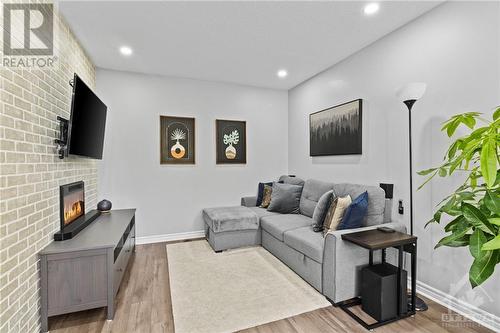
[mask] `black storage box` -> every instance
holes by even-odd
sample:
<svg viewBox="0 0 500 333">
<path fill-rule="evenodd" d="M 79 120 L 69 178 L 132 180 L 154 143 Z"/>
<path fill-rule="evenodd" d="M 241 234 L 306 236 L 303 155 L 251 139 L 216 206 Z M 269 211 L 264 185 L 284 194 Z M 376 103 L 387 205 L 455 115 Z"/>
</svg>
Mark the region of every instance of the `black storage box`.
<svg viewBox="0 0 500 333">
<path fill-rule="evenodd" d="M 397 274 L 398 268 L 388 263 L 384 263 L 362 268 L 362 287 L 361 294 L 363 311 L 378 321 L 383 321 L 397 317 L 397 310 L 396 306 L 397 300 Z M 407 272 L 402 269 L 401 280 L 401 300 L 400 305 L 401 313 L 407 313 Z"/>
</svg>

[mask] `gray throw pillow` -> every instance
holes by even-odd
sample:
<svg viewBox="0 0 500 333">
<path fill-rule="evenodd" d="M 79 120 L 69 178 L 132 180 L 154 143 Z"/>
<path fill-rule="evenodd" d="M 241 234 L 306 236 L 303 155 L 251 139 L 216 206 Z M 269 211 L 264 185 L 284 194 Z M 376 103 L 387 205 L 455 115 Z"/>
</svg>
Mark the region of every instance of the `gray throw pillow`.
<svg viewBox="0 0 500 333">
<path fill-rule="evenodd" d="M 299 209 L 300 198 L 302 191 L 303 186 L 296 185 L 286 184 L 274 182 L 272 188 L 271 201 L 267 209 L 268 211 L 281 213 L 284 214 L 299 214 Z"/>
<path fill-rule="evenodd" d="M 283 175 L 279 177 L 279 182 L 282 183 L 294 185 L 304 186 L 305 182 L 300 178 L 293 176 L 292 176 Z"/>
<path fill-rule="evenodd" d="M 333 189 L 325 193 L 320 197 L 312 215 L 313 225 L 313 230 L 318 232 L 323 230 L 323 226 L 324 220 L 332 201 L 334 196 L 333 193 Z"/>
</svg>

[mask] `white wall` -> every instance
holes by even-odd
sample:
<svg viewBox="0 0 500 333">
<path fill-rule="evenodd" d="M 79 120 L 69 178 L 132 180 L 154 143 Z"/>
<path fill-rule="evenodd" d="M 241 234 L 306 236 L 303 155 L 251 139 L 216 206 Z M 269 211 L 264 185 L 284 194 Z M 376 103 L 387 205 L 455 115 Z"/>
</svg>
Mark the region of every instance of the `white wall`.
<svg viewBox="0 0 500 333">
<path fill-rule="evenodd" d="M 287 171 L 287 92 L 243 86 L 201 81 L 145 75 L 98 69 L 97 74 L 97 93 L 108 106 L 108 114 L 103 161 L 100 170 L 99 195 L 111 200 L 114 208 L 137 207 L 137 231 L 139 237 L 144 236 L 180 233 L 202 230 L 201 208 L 214 206 L 239 205 L 241 195 L 256 195 L 257 182 L 276 178 Z M 160 165 L 159 115 L 187 116 L 196 118 L 196 164 L 179 166 L 169 165 Z M 247 120 L 247 165 L 215 165 L 215 122 L 217 118 L 224 119 Z"/>
<path fill-rule="evenodd" d="M 395 183 L 395 199 L 402 198 L 408 203 L 408 120 L 404 105 L 395 97 L 395 90 L 408 82 L 422 81 L 428 84 L 427 93 L 415 104 L 413 113 L 414 167 L 418 170 L 440 163 L 449 141 L 440 131 L 441 123 L 454 114 L 474 110 L 491 114 L 492 108 L 500 104 L 500 25 L 500 4 L 496 2 L 483 3 L 453 2 L 440 6 L 326 71 L 312 78 L 289 92 L 289 173 L 327 180 L 374 184 L 384 181 Z M 443 235 L 441 227 L 434 225 L 424 231 L 424 223 L 430 218 L 436 204 L 459 184 L 459 179 L 447 180 L 439 179 L 415 195 L 415 232 L 419 239 L 418 279 L 423 282 L 446 293 L 454 295 L 491 313 L 500 315 L 500 271 L 481 287 L 472 291 L 466 276 L 472 260 L 467 248 L 454 249 L 444 248 L 433 250 L 434 246 Z M 362 156 L 309 157 L 308 114 L 355 98 L 364 98 L 363 151 Z M 392 217 L 408 223 L 408 213 L 403 217 L 396 214 L 396 206 Z M 416 175 L 415 185 L 422 183 L 422 178 Z"/>
</svg>

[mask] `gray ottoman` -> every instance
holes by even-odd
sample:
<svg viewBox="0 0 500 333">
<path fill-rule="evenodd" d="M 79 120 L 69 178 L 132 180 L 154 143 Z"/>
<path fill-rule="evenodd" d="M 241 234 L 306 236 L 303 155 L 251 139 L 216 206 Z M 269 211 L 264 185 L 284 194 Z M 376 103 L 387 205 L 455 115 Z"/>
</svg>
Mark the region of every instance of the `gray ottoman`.
<svg viewBox="0 0 500 333">
<path fill-rule="evenodd" d="M 261 244 L 261 233 L 259 227 L 259 220 L 257 215 L 249 208 L 241 206 L 234 206 L 232 207 L 220 207 L 203 209 L 203 217 L 205 224 L 205 232 L 206 238 L 209 243 L 216 252 L 228 249 Z"/>
</svg>

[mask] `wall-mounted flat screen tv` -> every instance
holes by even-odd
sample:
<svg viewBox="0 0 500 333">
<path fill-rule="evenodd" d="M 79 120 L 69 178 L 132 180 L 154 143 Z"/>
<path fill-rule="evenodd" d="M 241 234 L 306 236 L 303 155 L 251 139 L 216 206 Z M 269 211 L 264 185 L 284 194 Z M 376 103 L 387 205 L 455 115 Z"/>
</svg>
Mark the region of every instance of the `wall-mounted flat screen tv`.
<svg viewBox="0 0 500 333">
<path fill-rule="evenodd" d="M 68 153 L 72 155 L 76 155 L 88 157 L 96 159 L 102 159 L 107 107 L 82 80 L 75 72 L 73 84 L 73 90 L 71 111 L 71 115 L 68 134 L 69 138 Z"/>
</svg>

